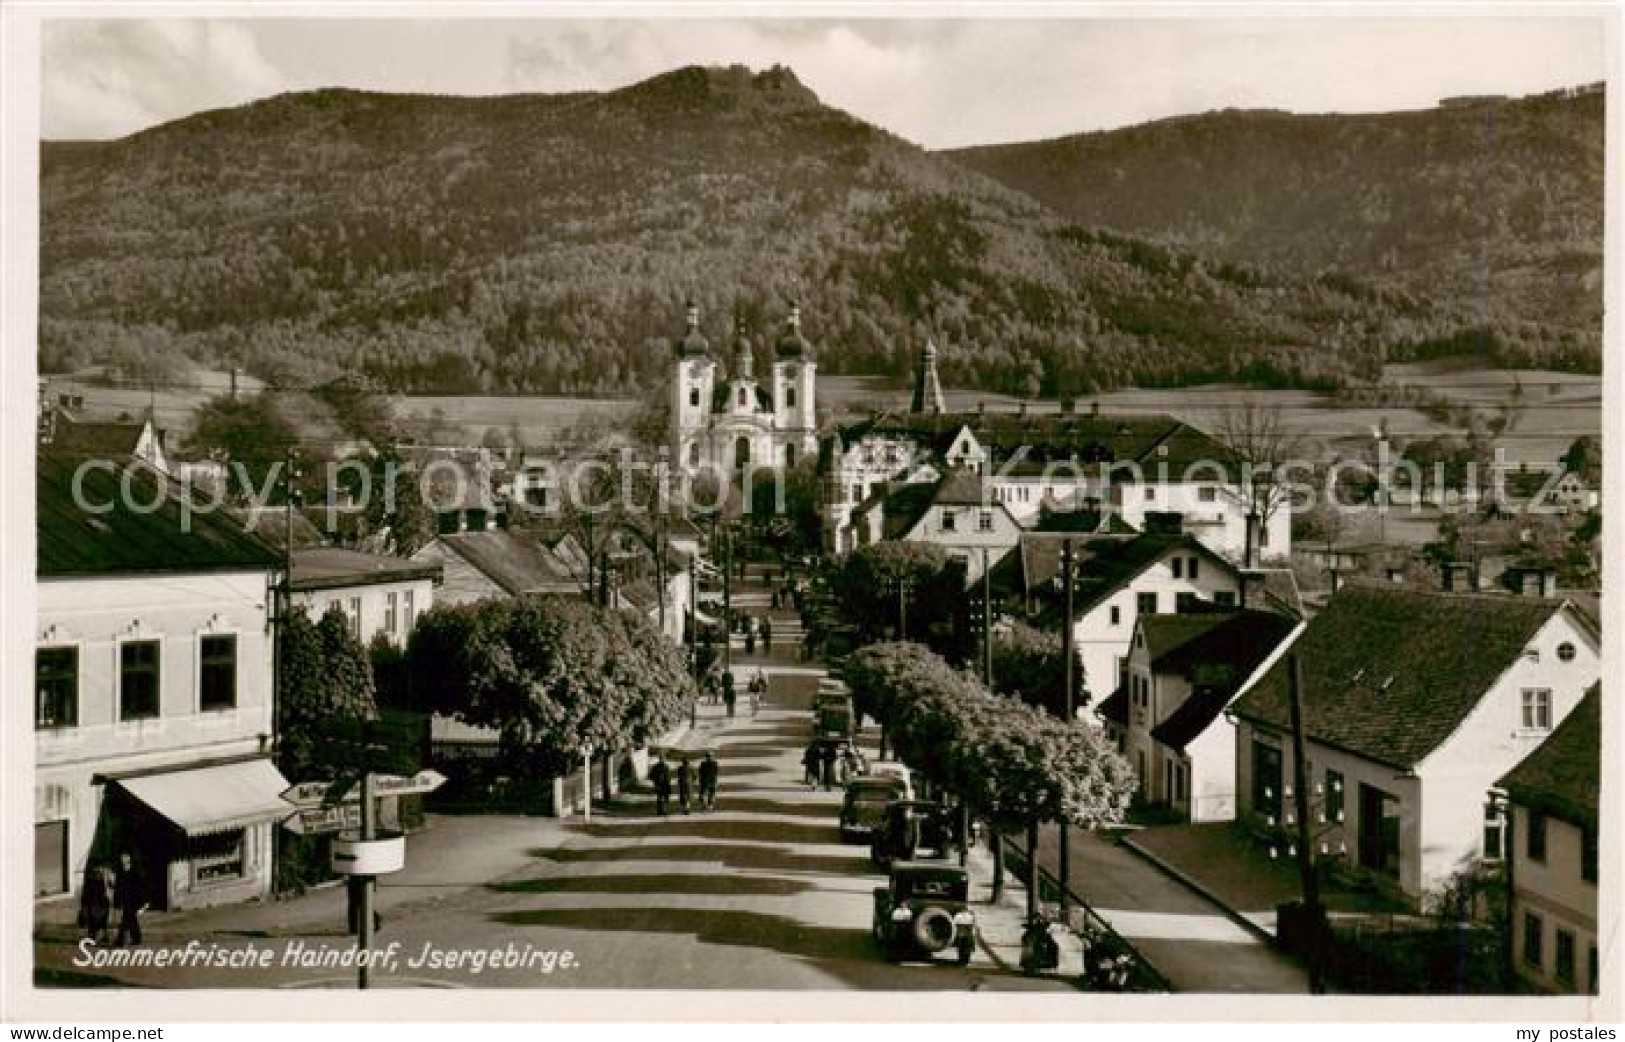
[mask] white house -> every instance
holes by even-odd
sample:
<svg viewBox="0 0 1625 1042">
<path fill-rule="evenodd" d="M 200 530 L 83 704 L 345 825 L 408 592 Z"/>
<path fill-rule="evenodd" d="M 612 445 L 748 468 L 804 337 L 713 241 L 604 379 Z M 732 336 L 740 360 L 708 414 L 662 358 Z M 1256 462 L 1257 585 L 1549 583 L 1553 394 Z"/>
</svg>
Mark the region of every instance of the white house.
<svg viewBox="0 0 1625 1042">
<path fill-rule="evenodd" d="M 295 607 L 304 607 L 313 620 L 334 609 L 344 613 L 353 634 L 364 646 L 381 636 L 396 647 L 404 646 L 419 615 L 433 607 L 435 588 L 442 579 L 443 564 L 431 561 L 416 561 L 334 547 L 296 549 L 292 555 L 291 598 Z"/>
<path fill-rule="evenodd" d="M 1003 504 L 992 499 L 978 474 L 956 469 L 933 482 L 887 485 L 854 511 L 853 525 L 860 547 L 884 540 L 927 542 L 943 547 L 950 557 L 964 565 L 968 583 L 979 581 L 985 564 L 990 568 L 1018 545 L 1022 529 Z"/>
<path fill-rule="evenodd" d="M 1538 990 L 1582 994 L 1599 994 L 1598 913 L 1599 792 L 1601 768 L 1601 685 L 1593 685 L 1579 705 L 1552 734 L 1498 783 L 1505 796 L 1507 831 L 1502 843 L 1511 895 L 1512 960 L 1514 970 Z"/>
<path fill-rule="evenodd" d="M 1194 611 L 1214 606 L 1240 607 L 1244 580 L 1233 564 L 1189 534 L 1155 532 L 1129 537 L 1080 537 L 1073 547 L 1076 555 L 1073 613 L 1074 644 L 1083 669 L 1083 685 L 1098 698 L 1122 686 L 1136 623 L 1144 616 Z M 1058 581 L 1051 597 L 1050 613 L 1058 611 L 1063 593 Z"/>
<path fill-rule="evenodd" d="M 268 758 L 273 737 L 272 652 L 268 614 L 279 555 L 222 512 L 187 514 L 172 484 L 129 462 L 85 467 L 82 457 L 41 452 L 37 472 L 37 603 L 35 677 L 35 895 L 42 898 L 77 893 L 89 862 L 111 862 L 130 851 L 154 907 L 191 907 L 263 896 L 270 890 L 273 823 L 289 811 L 279 795 L 288 785 Z M 130 496 L 120 497 L 120 482 L 127 476 Z"/>
<path fill-rule="evenodd" d="M 1288 616 L 1274 611 L 1218 609 L 1199 613 L 1143 616 L 1139 619 L 1128 658 L 1125 682 L 1095 710 L 1119 749 L 1137 769 L 1140 801 L 1169 807 L 1194 822 L 1231 820 L 1235 813 L 1235 727 L 1223 715 L 1233 697 L 1260 666 L 1270 661 L 1298 623 Z"/>
<path fill-rule="evenodd" d="M 1319 839 L 1329 856 L 1339 856 L 1421 903 L 1456 871 L 1472 866 L 1484 853 L 1486 792 L 1565 720 L 1600 674 L 1599 633 L 1589 619 L 1568 601 L 1511 595 L 1443 593 L 1379 582 L 1345 584 L 1290 649 L 1300 663 L 1306 754 L 1317 794 L 1316 819 L 1327 818 Z M 1290 807 L 1283 787 L 1294 775 L 1286 665 L 1283 659 L 1235 701 L 1239 811 L 1264 824 L 1281 823 Z"/>
</svg>

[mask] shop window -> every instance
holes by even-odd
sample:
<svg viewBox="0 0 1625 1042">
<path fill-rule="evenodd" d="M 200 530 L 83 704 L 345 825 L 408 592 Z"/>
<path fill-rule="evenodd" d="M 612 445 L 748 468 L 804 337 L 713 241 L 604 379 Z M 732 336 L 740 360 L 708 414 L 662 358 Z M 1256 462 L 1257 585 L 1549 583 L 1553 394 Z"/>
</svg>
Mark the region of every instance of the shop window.
<svg viewBox="0 0 1625 1042">
<path fill-rule="evenodd" d="M 189 837 L 186 850 L 194 885 L 204 885 L 243 878 L 244 873 L 244 851 L 246 832 L 237 830 Z"/>
<path fill-rule="evenodd" d="M 159 671 L 160 663 L 159 642 L 154 640 L 124 643 L 120 649 L 120 719 L 124 721 L 158 717 L 160 704 L 160 686 Z"/>
<path fill-rule="evenodd" d="M 218 710 L 235 708 L 237 700 L 237 640 L 235 635 L 210 635 L 203 638 L 200 645 L 199 704 L 201 710 Z"/>
<path fill-rule="evenodd" d="M 78 667 L 78 648 L 41 648 L 36 651 L 36 730 L 74 727 L 77 721 Z"/>
</svg>

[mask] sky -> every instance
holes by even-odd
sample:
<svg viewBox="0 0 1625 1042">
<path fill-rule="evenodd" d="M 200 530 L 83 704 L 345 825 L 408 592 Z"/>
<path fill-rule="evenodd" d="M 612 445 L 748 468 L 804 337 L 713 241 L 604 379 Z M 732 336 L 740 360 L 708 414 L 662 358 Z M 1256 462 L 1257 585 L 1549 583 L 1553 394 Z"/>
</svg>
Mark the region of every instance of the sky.
<svg viewBox="0 0 1625 1042">
<path fill-rule="evenodd" d="M 211 19 L 51 18 L 41 27 L 41 134 L 48 139 L 114 138 L 202 110 L 233 106 L 281 92 L 328 87 L 476 95 L 614 89 L 685 64 L 788 65 L 823 101 L 929 148 L 1037 139 L 1222 108 L 1274 108 L 1300 112 L 1368 112 L 1431 107 L 1442 96 L 1488 93 L 1518 95 L 1602 80 L 1606 66 L 1604 21 L 1597 11 L 1575 17 L 1461 13 L 1390 17 L 1325 9 L 1250 18 L 1176 16 L 1166 12 L 1125 19 L 1119 9 L 1108 17 L 1000 17 L 895 19 L 643 18 L 478 17 L 434 19 L 268 17 Z"/>
</svg>

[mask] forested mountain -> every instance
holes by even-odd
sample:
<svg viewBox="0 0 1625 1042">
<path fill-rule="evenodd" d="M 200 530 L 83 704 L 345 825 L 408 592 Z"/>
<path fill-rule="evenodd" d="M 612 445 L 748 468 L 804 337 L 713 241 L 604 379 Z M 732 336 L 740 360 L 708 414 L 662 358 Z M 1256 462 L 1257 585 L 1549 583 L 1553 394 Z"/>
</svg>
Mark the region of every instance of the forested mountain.
<svg viewBox="0 0 1625 1042">
<path fill-rule="evenodd" d="M 1521 325 L 1532 321 L 1570 332 L 1587 359 L 1600 356 L 1605 100 L 1601 84 L 1513 100 L 1489 97 L 1449 99 L 1432 110 L 1372 115 L 1297 115 L 1276 111 L 1223 111 L 1053 140 L 955 151 L 945 154 L 1028 194 L 1064 216 L 1218 259 L 1312 274 L 1338 272 L 1457 304 L 1509 343 L 1527 342 L 1537 359 L 1569 352 L 1549 340 L 1525 337 Z"/>
<path fill-rule="evenodd" d="M 475 98 L 387 95 L 338 90 L 293 94 L 178 120 L 114 142 L 45 143 L 42 154 L 41 364 L 47 371 L 108 359 L 135 377 L 159 380 L 179 354 L 216 368 L 235 364 L 280 384 L 310 385 L 356 369 L 397 390 L 617 393 L 662 380 L 686 296 L 699 300 L 715 343 L 736 311 L 754 331 L 777 325 L 790 298 L 800 300 L 824 371 L 906 374 L 926 332 L 938 339 L 946 381 L 1017 393 L 1073 393 L 1104 386 L 1224 379 L 1329 383 L 1374 372 L 1381 360 L 1476 343 L 1474 314 L 1407 290 L 1210 260 L 1076 222 L 991 179 L 824 105 L 788 71 L 688 67 L 615 92 Z M 1584 355 L 1564 334 L 1526 324 L 1510 334 L 1517 350 Z"/>
</svg>

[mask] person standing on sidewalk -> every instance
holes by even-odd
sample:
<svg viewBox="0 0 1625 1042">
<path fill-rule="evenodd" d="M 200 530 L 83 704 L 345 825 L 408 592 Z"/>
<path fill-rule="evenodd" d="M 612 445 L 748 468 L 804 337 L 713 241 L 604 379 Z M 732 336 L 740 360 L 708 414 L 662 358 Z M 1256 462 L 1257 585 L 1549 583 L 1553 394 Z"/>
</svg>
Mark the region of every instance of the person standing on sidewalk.
<svg viewBox="0 0 1625 1042">
<path fill-rule="evenodd" d="M 86 873 L 82 884 L 81 901 L 78 924 L 85 932 L 86 938 L 98 945 L 106 945 L 112 897 L 111 873 L 101 862 L 95 862 Z"/>
<path fill-rule="evenodd" d="M 663 754 L 658 754 L 655 763 L 649 768 L 649 778 L 654 788 L 656 800 L 656 812 L 658 816 L 665 816 L 668 811 L 668 807 L 671 794 L 671 774 L 670 769 L 664 759 Z"/>
<path fill-rule="evenodd" d="M 821 750 L 821 760 L 823 788 L 827 791 L 833 788 L 835 780 L 835 769 L 838 756 L 835 742 L 825 742 Z"/>
<path fill-rule="evenodd" d="M 139 919 L 139 915 L 147 906 L 143 886 L 134 864 L 133 856 L 127 851 L 120 855 L 120 866 L 115 880 L 113 897 L 120 916 L 114 947 L 122 947 L 127 937 L 133 945 L 140 945 L 142 941 Z"/>
<path fill-rule="evenodd" d="M 772 628 L 770 619 L 764 618 L 762 624 L 762 648 L 764 656 L 771 652 Z"/>
<path fill-rule="evenodd" d="M 684 759 L 679 765 L 676 774 L 678 797 L 679 804 L 684 814 L 688 814 L 690 810 L 691 795 L 693 783 L 693 770 L 688 760 Z"/>
<path fill-rule="evenodd" d="M 804 753 L 802 760 L 804 768 L 804 783 L 810 788 L 816 788 L 818 783 L 820 758 L 818 743 L 809 743 Z"/>
<path fill-rule="evenodd" d="M 719 765 L 712 750 L 707 750 L 698 770 L 700 797 L 700 805 L 703 810 L 712 810 L 714 806 L 719 776 Z"/>
</svg>

